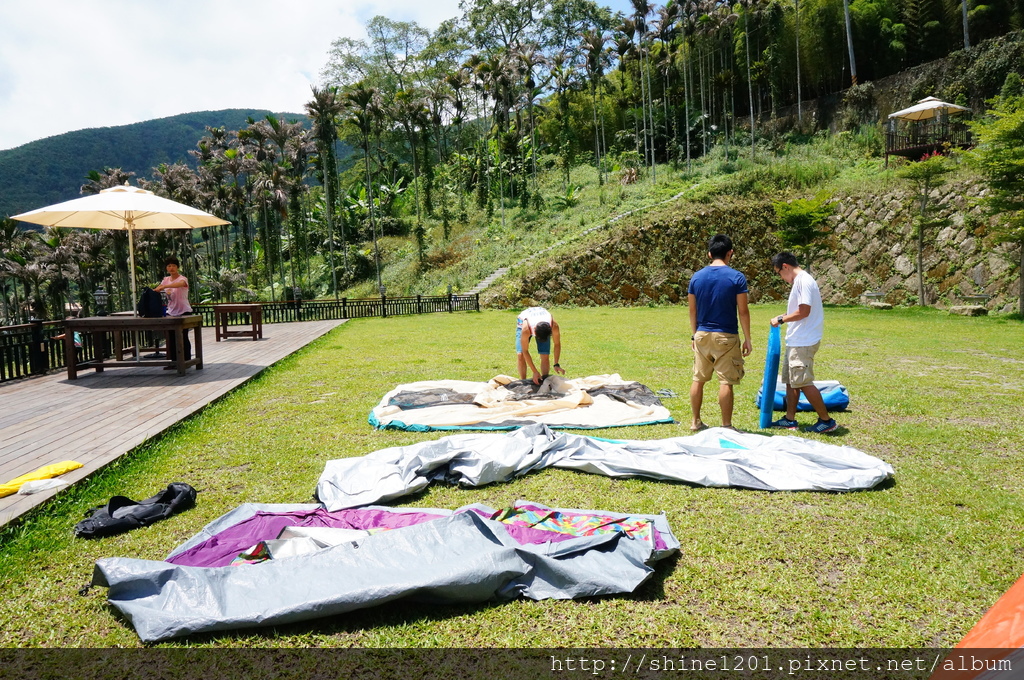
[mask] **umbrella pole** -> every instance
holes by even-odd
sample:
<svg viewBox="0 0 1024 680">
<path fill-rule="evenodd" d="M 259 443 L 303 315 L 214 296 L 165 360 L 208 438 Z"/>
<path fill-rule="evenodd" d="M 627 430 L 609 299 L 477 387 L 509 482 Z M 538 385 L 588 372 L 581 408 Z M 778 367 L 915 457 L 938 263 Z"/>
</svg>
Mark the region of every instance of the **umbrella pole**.
<svg viewBox="0 0 1024 680">
<path fill-rule="evenodd" d="M 133 226 L 132 222 L 127 222 L 128 230 L 130 266 L 130 280 L 132 296 L 131 302 L 132 306 L 133 316 L 137 316 L 138 312 L 136 307 L 137 301 L 137 295 L 135 273 L 134 244 L 133 231 Z"/>
<path fill-rule="evenodd" d="M 132 296 L 131 301 L 133 316 L 138 316 L 137 305 L 136 274 L 134 252 L 133 223 L 128 220 L 127 225 L 129 244 L 130 272 L 130 280 Z M 140 362 L 139 339 L 138 331 L 133 331 L 133 336 L 134 354 L 136 362 Z"/>
</svg>

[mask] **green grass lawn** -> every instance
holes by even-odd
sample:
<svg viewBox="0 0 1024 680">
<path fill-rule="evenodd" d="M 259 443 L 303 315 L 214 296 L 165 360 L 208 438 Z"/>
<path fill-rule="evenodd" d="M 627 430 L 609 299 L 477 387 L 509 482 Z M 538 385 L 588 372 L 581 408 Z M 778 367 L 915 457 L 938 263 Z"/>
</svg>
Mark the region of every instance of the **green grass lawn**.
<svg viewBox="0 0 1024 680">
<path fill-rule="evenodd" d="M 955 317 L 933 310 L 826 308 L 826 337 L 818 357 L 818 379 L 840 379 L 851 391 L 851 411 L 836 415 L 842 428 L 827 441 L 859 448 L 894 465 L 895 481 L 876 490 L 852 493 L 796 493 L 704 488 L 638 479 L 618 480 L 550 468 L 509 483 L 472 490 L 435 486 L 401 504 L 453 508 L 476 501 L 499 507 L 520 498 L 555 506 L 666 514 L 683 547 L 678 557 L 658 564 L 655 576 L 631 595 L 583 600 L 444 606 L 399 603 L 298 625 L 188 638 L 170 645 L 431 647 L 552 646 L 776 646 L 951 647 L 1024 571 L 1024 551 L 1018 538 L 1024 524 L 1021 402 L 1024 398 L 1024 337 L 1019 320 Z M 123 556 L 158 560 L 212 519 L 243 502 L 308 502 L 325 461 L 438 437 L 436 433 L 376 432 L 365 422 L 370 408 L 396 384 L 426 379 L 483 379 L 514 371 L 513 311 L 351 321 L 150 444 L 62 495 L 21 524 L 0 534 L 0 646 L 139 646 L 134 631 L 107 606 L 101 587 L 79 595 L 98 557 Z M 610 373 L 680 394 L 665 401 L 680 424 L 591 431 L 598 436 L 650 439 L 688 435 L 688 392 L 692 368 L 687 310 L 682 307 L 555 310 L 564 335 L 562 362 L 570 377 Z M 172 481 L 187 481 L 200 491 L 197 508 L 145 529 L 98 541 L 74 539 L 70 530 L 86 510 L 118 493 L 141 499 Z M 758 416 L 752 400 L 758 388 L 769 319 L 781 306 L 753 306 L 754 350 L 745 381 L 737 390 L 735 425 L 756 431 Z M 704 421 L 719 423 L 713 385 L 707 388 Z"/>
</svg>

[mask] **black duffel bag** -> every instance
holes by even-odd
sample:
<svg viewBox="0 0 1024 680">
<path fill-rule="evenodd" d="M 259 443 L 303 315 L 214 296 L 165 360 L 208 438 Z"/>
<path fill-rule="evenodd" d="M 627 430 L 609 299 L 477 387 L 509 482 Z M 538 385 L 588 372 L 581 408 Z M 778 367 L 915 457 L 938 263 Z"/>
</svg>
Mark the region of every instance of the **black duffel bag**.
<svg viewBox="0 0 1024 680">
<path fill-rule="evenodd" d="M 113 496 L 107 504 L 90 509 L 86 514 L 86 518 L 78 523 L 74 528 L 75 536 L 83 538 L 98 538 L 112 536 L 155 523 L 181 511 L 194 507 L 197 493 L 193 487 L 185 483 L 171 483 L 164 491 L 142 501 L 135 501 L 124 496 Z"/>
</svg>

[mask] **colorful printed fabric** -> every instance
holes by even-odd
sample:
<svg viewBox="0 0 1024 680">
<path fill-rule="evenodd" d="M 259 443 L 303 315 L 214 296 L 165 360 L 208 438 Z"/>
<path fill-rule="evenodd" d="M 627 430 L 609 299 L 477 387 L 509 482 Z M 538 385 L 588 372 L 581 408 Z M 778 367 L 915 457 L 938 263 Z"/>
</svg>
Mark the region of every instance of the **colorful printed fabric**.
<svg viewBox="0 0 1024 680">
<path fill-rule="evenodd" d="M 654 540 L 654 531 L 650 522 L 642 519 L 608 517 L 596 514 L 577 514 L 548 509 L 533 508 L 529 506 L 519 506 L 500 510 L 492 519 L 514 526 L 522 526 L 575 536 L 590 536 L 622 532 L 632 537 L 641 539 L 653 544 Z"/>
<path fill-rule="evenodd" d="M 243 564 L 254 564 L 271 559 L 271 553 L 265 541 L 261 541 L 250 549 L 242 553 L 231 562 L 229 566 L 237 566 Z"/>
</svg>

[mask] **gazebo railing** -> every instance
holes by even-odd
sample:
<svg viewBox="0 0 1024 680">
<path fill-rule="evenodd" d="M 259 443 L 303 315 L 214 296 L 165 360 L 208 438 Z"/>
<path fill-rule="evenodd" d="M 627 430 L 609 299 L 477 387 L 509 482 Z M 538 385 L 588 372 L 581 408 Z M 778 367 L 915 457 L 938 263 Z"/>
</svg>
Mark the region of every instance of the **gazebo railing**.
<svg viewBox="0 0 1024 680">
<path fill-rule="evenodd" d="M 916 160 L 922 155 L 941 149 L 947 145 L 953 148 L 970 148 L 975 144 L 970 130 L 964 123 L 923 123 L 895 126 L 886 132 L 886 155 L 900 155 Z"/>
</svg>

